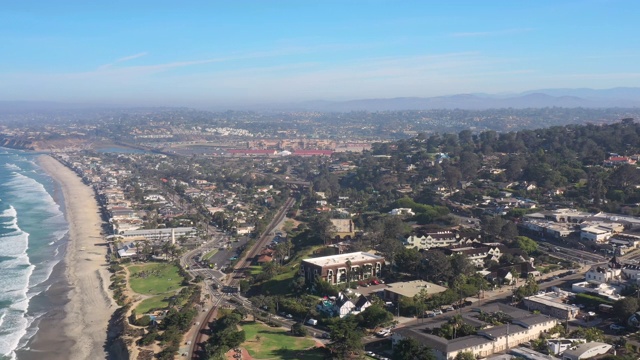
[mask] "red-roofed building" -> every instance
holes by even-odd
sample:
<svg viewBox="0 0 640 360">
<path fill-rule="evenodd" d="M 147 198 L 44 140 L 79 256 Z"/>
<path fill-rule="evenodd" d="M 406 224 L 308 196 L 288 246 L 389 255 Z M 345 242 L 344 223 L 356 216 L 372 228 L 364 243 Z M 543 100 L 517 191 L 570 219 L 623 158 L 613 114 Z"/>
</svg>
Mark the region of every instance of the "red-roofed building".
<svg viewBox="0 0 640 360">
<path fill-rule="evenodd" d="M 631 159 L 631 158 L 619 156 L 612 156 L 608 158 L 610 159 L 605 160 L 603 164 L 605 166 L 609 167 L 613 167 L 625 164 L 629 164 L 632 165 L 636 164 L 636 160 Z"/>
<path fill-rule="evenodd" d="M 331 156 L 334 152 L 335 151 L 329 150 L 295 150 L 292 155 L 297 156 Z"/>
<path fill-rule="evenodd" d="M 276 150 L 254 149 L 230 149 L 226 152 L 232 155 L 239 156 L 274 156 L 278 153 L 277 152 Z"/>
</svg>

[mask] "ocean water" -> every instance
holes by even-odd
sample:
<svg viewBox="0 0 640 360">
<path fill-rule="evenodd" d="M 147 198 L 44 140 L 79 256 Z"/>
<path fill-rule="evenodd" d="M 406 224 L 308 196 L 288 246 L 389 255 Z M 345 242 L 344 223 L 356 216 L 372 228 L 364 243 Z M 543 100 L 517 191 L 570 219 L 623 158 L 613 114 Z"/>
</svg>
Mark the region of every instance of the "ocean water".
<svg viewBox="0 0 640 360">
<path fill-rule="evenodd" d="M 53 180 L 39 168 L 36 162 L 37 154 L 0 148 L 0 360 L 16 358 L 15 351 L 25 347 L 38 330 L 39 321 L 47 312 L 46 306 L 38 303 L 34 298 L 46 291 L 50 285 L 53 267 L 62 260 L 66 246 L 68 227 L 63 211 L 63 199 Z"/>
</svg>

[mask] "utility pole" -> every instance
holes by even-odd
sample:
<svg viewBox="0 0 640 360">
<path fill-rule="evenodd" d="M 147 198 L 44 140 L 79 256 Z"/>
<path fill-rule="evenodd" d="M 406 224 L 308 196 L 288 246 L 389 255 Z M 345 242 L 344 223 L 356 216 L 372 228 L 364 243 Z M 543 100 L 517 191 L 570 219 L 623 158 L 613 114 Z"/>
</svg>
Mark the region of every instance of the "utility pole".
<svg viewBox="0 0 640 360">
<path fill-rule="evenodd" d="M 507 322 L 507 326 L 506 343 L 506 350 L 509 350 L 509 343 L 510 323 Z"/>
</svg>

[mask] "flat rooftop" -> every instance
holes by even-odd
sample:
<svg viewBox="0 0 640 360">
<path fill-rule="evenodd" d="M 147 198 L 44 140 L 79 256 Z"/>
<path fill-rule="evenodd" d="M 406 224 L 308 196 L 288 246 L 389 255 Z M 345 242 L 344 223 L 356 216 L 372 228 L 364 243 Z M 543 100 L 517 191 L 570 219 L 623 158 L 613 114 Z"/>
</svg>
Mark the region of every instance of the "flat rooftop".
<svg viewBox="0 0 640 360">
<path fill-rule="evenodd" d="M 579 309 L 577 306 L 563 303 L 564 295 L 551 292 L 552 293 L 548 293 L 539 295 L 533 295 L 524 299 L 527 300 L 539 303 L 548 306 L 560 309 L 567 310 L 571 310 L 578 311 Z"/>
<path fill-rule="evenodd" d="M 329 266 L 333 265 L 346 264 L 347 261 L 351 261 L 353 265 L 358 262 L 371 261 L 380 261 L 384 262 L 384 258 L 380 256 L 375 255 L 365 252 L 355 252 L 349 253 L 313 258 L 305 259 L 302 261 L 319 266 Z"/>
<path fill-rule="evenodd" d="M 336 232 L 341 233 L 352 232 L 353 230 L 353 223 L 351 219 L 331 219 L 331 221 L 336 230 Z"/>
<path fill-rule="evenodd" d="M 443 292 L 448 288 L 428 282 L 420 280 L 413 280 L 415 281 L 400 282 L 388 284 L 385 290 L 407 297 L 413 297 L 422 291 L 423 289 L 426 290 L 427 294 L 435 294 Z"/>
<path fill-rule="evenodd" d="M 182 233 L 195 232 L 197 228 L 193 227 L 179 227 L 175 228 L 167 228 L 149 229 L 129 230 L 123 231 L 122 235 L 134 236 L 138 235 L 142 236 L 147 235 L 157 234 L 170 235 L 173 229 L 176 233 Z"/>
</svg>

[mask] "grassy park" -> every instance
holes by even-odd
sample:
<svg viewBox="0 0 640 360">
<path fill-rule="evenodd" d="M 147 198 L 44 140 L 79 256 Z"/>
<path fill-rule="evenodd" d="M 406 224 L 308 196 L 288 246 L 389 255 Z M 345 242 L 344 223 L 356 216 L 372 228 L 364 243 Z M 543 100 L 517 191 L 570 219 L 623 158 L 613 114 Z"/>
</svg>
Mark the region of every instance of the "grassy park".
<svg viewBox="0 0 640 360">
<path fill-rule="evenodd" d="M 144 295 L 160 295 L 180 289 L 183 279 L 179 272 L 178 267 L 169 263 L 150 263 L 146 264 L 129 266 L 130 275 L 129 279 L 131 289 L 135 292 Z"/>
<path fill-rule="evenodd" d="M 169 263 L 147 263 L 149 264 L 133 265 L 128 267 L 130 273 L 129 280 L 131 290 L 141 295 L 152 296 L 142 301 L 137 307 L 136 311 L 141 314 L 145 313 L 152 309 L 163 308 L 168 305 L 168 298 L 172 297 L 182 286 L 183 277 L 179 273 L 178 267 Z"/>
<path fill-rule="evenodd" d="M 144 300 L 140 302 L 136 308 L 136 312 L 140 314 L 144 314 L 148 312 L 153 309 L 163 308 L 167 307 L 169 303 L 168 298 L 171 295 L 159 295 Z"/>
<path fill-rule="evenodd" d="M 319 348 L 314 348 L 315 342 L 313 339 L 293 336 L 284 329 L 269 327 L 261 323 L 253 322 L 241 324 L 247 339 L 241 346 L 245 348 L 253 358 L 258 359 L 291 360 L 295 359 L 316 360 L 324 359 L 326 355 L 325 349 Z"/>
</svg>

